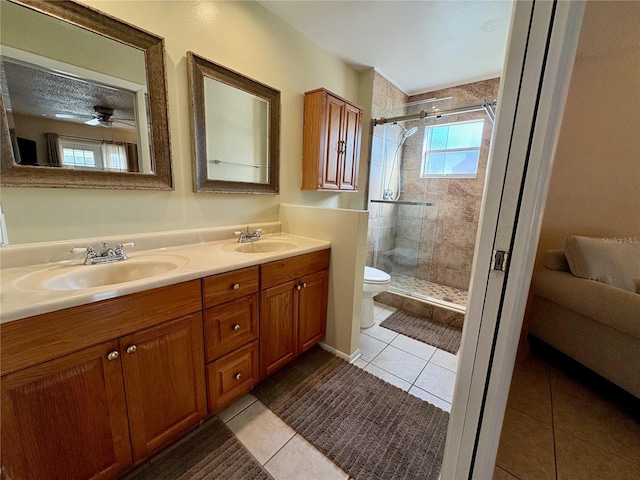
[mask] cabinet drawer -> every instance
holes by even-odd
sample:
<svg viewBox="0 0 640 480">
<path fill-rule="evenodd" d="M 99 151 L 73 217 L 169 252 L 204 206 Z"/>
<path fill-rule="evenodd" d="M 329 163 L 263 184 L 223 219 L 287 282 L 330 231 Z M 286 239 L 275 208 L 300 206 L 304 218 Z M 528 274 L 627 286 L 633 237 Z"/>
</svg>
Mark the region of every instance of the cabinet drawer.
<svg viewBox="0 0 640 480">
<path fill-rule="evenodd" d="M 258 363 L 258 342 L 257 340 L 207 365 L 206 370 L 208 385 L 208 392 L 209 412 L 214 413 L 249 391 L 257 383 L 259 374 Z"/>
<path fill-rule="evenodd" d="M 305 275 L 329 268 L 330 249 L 319 251 L 279 260 L 261 265 L 261 289 L 265 289 L 277 285 L 299 278 Z"/>
<path fill-rule="evenodd" d="M 204 308 L 209 307 L 258 292 L 259 280 L 259 271 L 258 266 L 243 269 L 208 277 L 203 279 L 203 300 Z"/>
<path fill-rule="evenodd" d="M 205 342 L 206 361 L 209 362 L 241 346 L 258 338 L 258 294 L 250 296 L 214 307 L 205 311 L 204 316 Z"/>
</svg>

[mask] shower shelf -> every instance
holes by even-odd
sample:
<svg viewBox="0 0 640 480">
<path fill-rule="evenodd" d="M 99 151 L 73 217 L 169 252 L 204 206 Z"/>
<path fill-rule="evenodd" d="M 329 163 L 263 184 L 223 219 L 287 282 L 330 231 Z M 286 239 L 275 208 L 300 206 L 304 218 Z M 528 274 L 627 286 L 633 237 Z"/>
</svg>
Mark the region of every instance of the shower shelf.
<svg viewBox="0 0 640 480">
<path fill-rule="evenodd" d="M 370 200 L 372 204 L 373 203 L 395 204 L 396 205 L 405 205 L 428 206 L 435 206 L 436 204 L 432 202 L 409 201 L 404 201 L 382 200 Z"/>
</svg>

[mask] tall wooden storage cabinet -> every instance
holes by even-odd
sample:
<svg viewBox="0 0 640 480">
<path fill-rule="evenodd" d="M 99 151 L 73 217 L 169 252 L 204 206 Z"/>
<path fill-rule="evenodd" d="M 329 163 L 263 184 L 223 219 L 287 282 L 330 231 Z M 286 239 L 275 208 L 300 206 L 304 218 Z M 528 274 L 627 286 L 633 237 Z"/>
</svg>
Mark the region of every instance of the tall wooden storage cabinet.
<svg viewBox="0 0 640 480">
<path fill-rule="evenodd" d="M 305 93 L 303 149 L 303 171 L 302 190 L 348 191 L 357 192 L 362 120 L 362 108 L 324 89 L 318 89 Z"/>
</svg>

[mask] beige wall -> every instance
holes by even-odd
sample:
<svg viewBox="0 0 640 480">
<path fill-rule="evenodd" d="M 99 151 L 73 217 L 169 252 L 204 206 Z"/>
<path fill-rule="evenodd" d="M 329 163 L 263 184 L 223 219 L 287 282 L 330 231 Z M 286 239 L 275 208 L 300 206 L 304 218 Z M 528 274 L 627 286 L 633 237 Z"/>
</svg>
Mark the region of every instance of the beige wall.
<svg viewBox="0 0 640 480">
<path fill-rule="evenodd" d="M 600 52 L 594 55 L 583 54 L 576 59 L 558 144 L 540 236 L 537 264 L 541 262 L 541 253 L 548 249 L 560 248 L 563 238 L 573 234 L 592 236 L 626 237 L 640 235 L 640 44 L 616 51 Z"/>
<path fill-rule="evenodd" d="M 281 209 L 282 227 L 284 231 L 305 236 L 331 241 L 331 261 L 327 318 L 327 333 L 323 343 L 351 357 L 357 351 L 359 344 L 360 323 L 365 257 L 367 222 L 367 212 L 360 210 L 332 209 L 282 204 Z"/>
<path fill-rule="evenodd" d="M 334 207 L 361 206 L 364 188 L 357 194 L 340 194 L 300 191 L 303 107 L 303 93 L 321 86 L 355 102 L 359 102 L 359 74 L 342 61 L 318 47 L 255 2 L 113 1 L 90 1 L 86 4 L 165 38 L 170 123 L 175 191 L 163 192 L 68 189 L 2 188 L 1 199 L 12 244 L 19 243 L 109 235 L 182 229 L 279 220 L 279 203 Z M 186 54 L 189 50 L 246 75 L 281 91 L 282 100 L 281 135 L 281 193 L 277 196 L 193 194 Z M 367 179 L 361 177 L 360 184 L 364 187 Z"/>
</svg>

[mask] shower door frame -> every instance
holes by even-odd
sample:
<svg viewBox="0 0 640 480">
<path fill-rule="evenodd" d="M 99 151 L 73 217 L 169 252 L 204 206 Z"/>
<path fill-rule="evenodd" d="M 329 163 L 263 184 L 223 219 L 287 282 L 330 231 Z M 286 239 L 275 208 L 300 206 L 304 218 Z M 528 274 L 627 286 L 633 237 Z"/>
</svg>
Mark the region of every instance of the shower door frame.
<svg viewBox="0 0 640 480">
<path fill-rule="evenodd" d="M 533 267 L 554 155 L 567 96 L 585 5 L 583 0 L 572 2 L 532 0 L 515 2 L 512 18 L 509 45 L 500 88 L 499 107 L 490 155 L 490 171 L 487 178 L 478 239 L 474 255 L 469 303 L 463 329 L 463 339 L 441 474 L 442 479 L 481 479 L 492 478 Z M 511 252 L 511 266 L 504 272 L 491 269 L 491 255 L 497 249 Z"/>
</svg>

